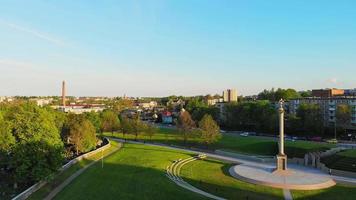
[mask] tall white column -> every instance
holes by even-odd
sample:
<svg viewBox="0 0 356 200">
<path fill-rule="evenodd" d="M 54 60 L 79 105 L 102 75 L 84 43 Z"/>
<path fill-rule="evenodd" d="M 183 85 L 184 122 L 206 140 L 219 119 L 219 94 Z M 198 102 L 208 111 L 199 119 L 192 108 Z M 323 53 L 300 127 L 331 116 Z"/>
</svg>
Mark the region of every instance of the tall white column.
<svg viewBox="0 0 356 200">
<path fill-rule="evenodd" d="M 280 143 L 279 151 L 279 155 L 284 155 L 284 113 L 283 102 L 285 102 L 281 99 L 279 102 L 279 124 L 280 140 L 279 145 Z"/>
</svg>

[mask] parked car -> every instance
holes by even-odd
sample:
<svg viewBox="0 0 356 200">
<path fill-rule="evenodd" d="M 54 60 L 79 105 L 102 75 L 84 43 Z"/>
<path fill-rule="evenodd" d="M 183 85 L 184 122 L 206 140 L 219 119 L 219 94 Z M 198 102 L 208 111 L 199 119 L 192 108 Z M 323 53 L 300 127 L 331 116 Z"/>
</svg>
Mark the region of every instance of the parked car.
<svg viewBox="0 0 356 200">
<path fill-rule="evenodd" d="M 317 136 L 316 137 L 312 137 L 309 139 L 310 141 L 321 142 L 322 140 L 322 138 Z"/>
<path fill-rule="evenodd" d="M 250 135 L 249 134 L 248 132 L 243 132 L 245 133 L 241 133 L 240 136 L 246 137 Z"/>
<path fill-rule="evenodd" d="M 338 143 L 337 139 L 333 138 L 335 139 L 331 139 L 325 141 L 328 143 L 333 144 L 337 144 Z"/>
</svg>

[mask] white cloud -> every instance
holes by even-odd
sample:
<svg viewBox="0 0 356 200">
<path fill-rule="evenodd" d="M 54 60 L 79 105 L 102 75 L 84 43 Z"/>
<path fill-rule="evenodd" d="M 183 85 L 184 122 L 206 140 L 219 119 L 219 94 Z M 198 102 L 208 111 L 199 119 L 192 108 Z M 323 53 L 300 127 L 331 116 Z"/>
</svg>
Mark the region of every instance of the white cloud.
<svg viewBox="0 0 356 200">
<path fill-rule="evenodd" d="M 28 28 L 11 23 L 5 21 L 0 19 L 0 26 L 1 24 L 10 28 L 14 30 L 29 34 L 33 36 L 49 42 L 58 46 L 64 46 L 67 44 L 61 40 L 60 40 L 40 31 Z"/>
</svg>

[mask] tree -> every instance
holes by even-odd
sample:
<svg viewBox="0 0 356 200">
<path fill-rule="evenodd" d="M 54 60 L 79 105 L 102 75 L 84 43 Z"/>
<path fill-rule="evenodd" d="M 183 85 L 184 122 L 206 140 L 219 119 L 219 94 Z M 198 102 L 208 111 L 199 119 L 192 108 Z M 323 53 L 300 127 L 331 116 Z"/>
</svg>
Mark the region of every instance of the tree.
<svg viewBox="0 0 356 200">
<path fill-rule="evenodd" d="M 243 102 L 238 104 L 232 103 L 225 105 L 224 110 L 224 117 L 221 123 L 228 129 L 232 129 L 262 131 L 267 132 L 274 133 L 276 129 L 277 116 L 276 111 L 272 104 L 268 101 L 264 100 L 263 101 L 259 100 L 254 102 Z"/>
<path fill-rule="evenodd" d="M 0 109 L 0 113 L 3 113 L 0 127 L 0 140 L 6 140 L 7 142 L 1 141 L 1 148 L 7 151 L 5 163 L 3 163 L 1 168 L 6 170 L 9 182 L 12 182 L 16 188 L 18 183 L 27 184 L 43 179 L 58 169 L 58 167 L 62 164 L 64 148 L 60 137 L 60 133 L 56 122 L 55 111 L 53 109 L 41 108 L 32 103 L 17 102 L 12 104 L 4 105 Z"/>
<path fill-rule="evenodd" d="M 144 132 L 146 128 L 146 124 L 141 121 L 139 115 L 138 115 L 134 117 L 135 118 L 130 120 L 130 121 L 132 124 L 133 133 L 135 136 L 135 140 L 137 140 L 139 134 L 143 133 Z"/>
<path fill-rule="evenodd" d="M 152 136 L 158 131 L 156 127 L 153 125 L 150 124 L 146 126 L 145 131 L 145 135 L 147 135 L 150 139 L 151 140 L 152 140 Z"/>
<path fill-rule="evenodd" d="M 220 128 L 219 127 L 212 117 L 211 115 L 206 114 L 201 120 L 199 123 L 199 127 L 202 141 L 207 145 L 208 145 L 217 141 L 221 138 Z"/>
<path fill-rule="evenodd" d="M 100 114 L 96 112 L 92 111 L 92 112 L 85 113 L 86 118 L 90 121 L 95 128 L 96 130 L 96 132 L 101 132 L 101 127 L 102 129 L 101 122 Z"/>
<path fill-rule="evenodd" d="M 274 102 L 278 101 L 281 99 L 287 100 L 300 97 L 300 94 L 295 90 L 290 88 L 288 89 L 284 89 L 278 88 L 276 91 L 273 87 L 271 90 L 264 90 L 260 93 L 258 95 L 258 99 L 261 100 L 268 100 Z"/>
<path fill-rule="evenodd" d="M 81 153 L 89 151 L 95 148 L 96 144 L 96 141 L 95 128 L 89 120 L 84 117 L 86 116 L 80 115 L 73 115 L 70 119 L 67 126 L 69 131 L 68 138 L 67 142 L 73 146 L 75 150 L 77 156 L 78 154 Z"/>
<path fill-rule="evenodd" d="M 101 131 L 104 132 L 106 131 L 114 133 L 114 131 L 118 130 L 120 127 L 120 122 L 118 116 L 113 111 L 109 110 L 106 110 L 102 112 L 101 117 Z"/>
<path fill-rule="evenodd" d="M 323 131 L 323 120 L 320 106 L 317 104 L 301 104 L 298 109 L 297 112 L 297 116 L 300 120 L 300 123 L 302 127 L 304 132 L 311 132 L 315 134 L 321 134 Z"/>
<path fill-rule="evenodd" d="M 341 104 L 337 106 L 336 113 L 336 122 L 337 126 L 338 126 L 345 131 L 347 126 L 351 121 L 351 109 L 349 105 L 345 104 Z M 336 139 L 336 136 L 335 137 Z"/>
<path fill-rule="evenodd" d="M 14 170 L 14 178 L 17 182 L 24 183 L 30 183 L 36 181 L 42 180 L 54 172 L 62 165 L 63 159 L 63 146 L 59 144 L 57 145 L 52 145 L 47 143 L 43 141 L 30 141 L 16 146 L 12 152 L 12 158 L 10 161 L 10 165 Z"/>
<path fill-rule="evenodd" d="M 192 129 L 196 127 L 196 125 L 194 121 L 192 120 L 191 116 L 188 111 L 182 110 L 180 113 L 177 123 L 177 126 L 182 134 L 183 139 L 184 143 L 185 144 L 186 144 L 188 139 L 193 136 L 193 132 Z"/>
<path fill-rule="evenodd" d="M 121 127 L 123 135 L 124 139 L 125 138 L 125 134 L 130 134 L 134 132 L 132 120 L 131 119 L 126 117 L 122 117 L 121 122 Z"/>
<path fill-rule="evenodd" d="M 1 158 L 2 151 L 5 155 L 7 152 L 10 152 L 11 148 L 15 143 L 15 137 L 12 135 L 9 123 L 0 118 L 0 156 Z M 1 159 L 0 157 L 0 161 L 1 163 Z"/>
</svg>

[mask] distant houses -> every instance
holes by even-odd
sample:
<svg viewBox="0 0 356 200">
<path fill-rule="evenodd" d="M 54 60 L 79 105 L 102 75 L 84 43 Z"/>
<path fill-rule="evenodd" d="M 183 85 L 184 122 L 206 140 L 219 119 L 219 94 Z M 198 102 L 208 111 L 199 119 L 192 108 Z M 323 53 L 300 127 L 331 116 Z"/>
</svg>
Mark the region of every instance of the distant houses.
<svg viewBox="0 0 356 200">
<path fill-rule="evenodd" d="M 164 111 L 163 113 L 162 111 L 162 123 L 167 124 L 172 124 L 173 122 L 173 117 L 172 113 L 168 111 Z"/>
</svg>

